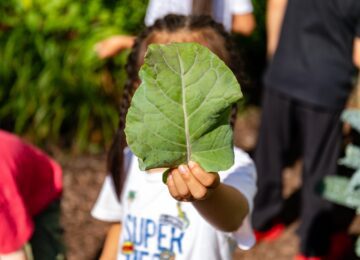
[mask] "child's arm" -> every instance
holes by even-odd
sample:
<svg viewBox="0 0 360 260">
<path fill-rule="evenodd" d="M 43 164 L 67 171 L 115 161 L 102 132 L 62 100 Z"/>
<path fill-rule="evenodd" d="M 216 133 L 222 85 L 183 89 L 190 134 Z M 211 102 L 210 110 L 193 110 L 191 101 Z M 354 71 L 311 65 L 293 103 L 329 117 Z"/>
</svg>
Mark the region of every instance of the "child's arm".
<svg viewBox="0 0 360 260">
<path fill-rule="evenodd" d="M 182 165 L 172 171 L 169 175 L 167 183 L 170 193 L 174 198 L 180 201 L 191 201 L 200 214 L 211 224 L 222 231 L 229 232 L 236 231 L 241 225 L 243 220 L 249 211 L 249 206 L 246 198 L 241 192 L 234 188 L 220 182 L 218 173 L 207 173 L 196 163 L 190 162 L 188 166 Z"/>
<path fill-rule="evenodd" d="M 134 36 L 122 35 L 116 35 L 108 38 L 100 42 L 98 42 L 95 46 L 95 50 L 98 55 L 100 59 L 108 58 L 114 56 L 120 52 L 125 49 L 131 48 L 134 44 L 135 38 Z"/>
<path fill-rule="evenodd" d="M 253 14 L 251 13 L 247 13 L 249 14 L 234 14 L 232 17 L 232 32 L 241 34 L 245 36 L 250 36 L 253 32 L 256 26 L 256 22 Z"/>
<path fill-rule="evenodd" d="M 118 248 L 119 240 L 121 229 L 122 228 L 121 223 L 113 223 L 107 233 L 102 252 L 100 257 L 99 260 L 116 260 L 117 258 L 118 252 Z"/>
<path fill-rule="evenodd" d="M 355 65 L 359 70 L 360 68 L 360 37 L 356 37 L 354 41 L 354 46 L 353 57 L 353 61 Z"/>
<path fill-rule="evenodd" d="M 286 11 L 287 1 L 289 0 L 268 0 L 267 3 L 266 18 L 267 40 L 267 54 L 270 59 L 274 54 L 277 47 L 281 31 L 283 20 Z"/>
<path fill-rule="evenodd" d="M 0 260 L 27 260 L 28 258 L 24 249 L 23 248 L 14 252 L 7 254 L 4 255 L 0 254 Z"/>
</svg>

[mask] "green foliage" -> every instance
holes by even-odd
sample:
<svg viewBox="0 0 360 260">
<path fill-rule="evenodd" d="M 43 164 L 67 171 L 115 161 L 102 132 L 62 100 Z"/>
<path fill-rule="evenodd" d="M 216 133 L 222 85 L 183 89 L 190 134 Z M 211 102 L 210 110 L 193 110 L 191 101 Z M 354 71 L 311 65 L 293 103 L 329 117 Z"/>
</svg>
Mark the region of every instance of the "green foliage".
<svg viewBox="0 0 360 260">
<path fill-rule="evenodd" d="M 357 209 L 360 204 L 360 196 L 359 191 L 350 186 L 350 179 L 346 177 L 340 176 L 330 176 L 326 177 L 323 183 L 323 189 L 322 193 L 325 198 L 329 200 L 338 204 L 346 206 L 350 208 Z M 359 170 L 358 174 L 360 173 Z"/>
<path fill-rule="evenodd" d="M 197 162 L 207 171 L 215 171 L 226 170 L 233 164 L 232 133 L 229 121 L 231 106 L 242 97 L 239 84 L 230 69 L 214 54 L 205 47 L 196 43 L 175 43 L 167 45 L 150 45 L 145 58 L 145 62 L 140 71 L 141 85 L 134 94 L 131 105 L 127 115 L 125 131 L 129 147 L 139 157 L 141 170 L 165 167 L 171 168 L 192 160 Z"/>
<path fill-rule="evenodd" d="M 360 147 L 353 144 L 349 144 L 346 148 L 345 157 L 340 159 L 339 163 L 355 170 L 355 172 L 351 178 L 344 177 L 338 176 L 331 176 L 324 179 L 323 186 L 322 195 L 329 200 L 344 206 L 346 206 L 357 210 L 357 214 L 360 214 Z M 342 120 L 350 124 L 354 130 L 360 132 L 360 110 L 353 109 L 344 111 L 342 115 Z M 360 257 L 360 238 L 357 239 L 356 246 L 356 254 Z"/>
<path fill-rule="evenodd" d="M 349 109 L 344 111 L 341 117 L 343 121 L 349 123 L 353 129 L 359 132 L 360 134 L 360 113 L 358 109 Z"/>
<path fill-rule="evenodd" d="M 0 2 L 0 127 L 30 136 L 38 145 L 49 141 L 70 146 L 80 151 L 97 149 L 110 141 L 118 119 L 116 107 L 125 75 L 120 69 L 125 62 L 126 52 L 112 61 L 100 61 L 93 52 L 95 43 L 110 35 L 136 33 L 141 29 L 147 2 L 143 0 L 80 0 L 76 1 L 66 0 L 8 0 Z"/>
<path fill-rule="evenodd" d="M 355 251 L 358 257 L 359 255 L 360 257 L 360 237 L 358 237 L 356 241 L 355 247 Z"/>
<path fill-rule="evenodd" d="M 339 164 L 344 165 L 349 168 L 356 169 L 360 169 L 360 147 L 350 144 L 348 145 L 347 145 L 345 153 L 346 156 L 345 157 L 340 159 L 339 162 Z"/>
<path fill-rule="evenodd" d="M 254 9 L 254 14 L 256 21 L 257 25 L 255 31 L 252 36 L 251 35 L 252 40 L 256 42 L 258 46 L 262 44 L 265 49 L 266 42 L 265 35 L 266 28 L 265 30 L 265 20 L 266 14 L 265 16 L 266 8 L 266 1 L 264 0 L 253 0 L 252 2 Z"/>
</svg>

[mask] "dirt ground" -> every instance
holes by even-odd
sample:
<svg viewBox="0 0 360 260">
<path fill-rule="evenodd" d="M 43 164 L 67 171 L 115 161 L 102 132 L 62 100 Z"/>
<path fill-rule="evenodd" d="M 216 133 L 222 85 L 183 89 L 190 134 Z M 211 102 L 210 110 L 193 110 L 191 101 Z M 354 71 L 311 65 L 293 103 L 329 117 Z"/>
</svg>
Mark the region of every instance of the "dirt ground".
<svg viewBox="0 0 360 260">
<path fill-rule="evenodd" d="M 105 155 L 100 155 L 96 156 L 86 156 L 66 157 L 60 156 L 57 158 L 63 167 L 64 173 L 64 194 L 62 204 L 62 221 L 65 231 L 65 242 L 67 246 L 67 254 L 69 260 L 88 260 L 97 259 L 99 251 L 101 248 L 108 225 L 94 219 L 90 215 L 90 211 L 94 203 L 105 175 Z M 298 221 L 294 221 L 286 230 L 277 241 L 270 243 L 263 243 L 256 245 L 254 249 L 245 252 L 240 250 L 235 251 L 234 259 L 261 260 L 275 259 L 278 260 L 285 260 L 292 259 L 297 252 L 298 248 L 298 240 L 295 231 L 298 225 Z M 259 112 L 256 108 L 248 110 L 238 121 L 236 127 L 237 136 L 235 140 L 235 144 L 250 152 L 256 141 L 256 135 L 259 124 Z M 285 186 L 284 195 L 287 196 L 300 185 L 300 174 L 301 164 L 297 164 L 294 168 L 287 169 L 284 173 L 284 178 Z"/>
</svg>

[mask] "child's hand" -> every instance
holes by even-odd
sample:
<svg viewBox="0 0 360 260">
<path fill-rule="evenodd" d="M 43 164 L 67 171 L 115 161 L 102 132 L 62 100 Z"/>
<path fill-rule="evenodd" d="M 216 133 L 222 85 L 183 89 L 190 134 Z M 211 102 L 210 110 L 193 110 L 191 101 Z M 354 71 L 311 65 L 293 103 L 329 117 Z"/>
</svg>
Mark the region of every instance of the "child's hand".
<svg viewBox="0 0 360 260">
<path fill-rule="evenodd" d="M 220 183 L 219 173 L 209 173 L 204 170 L 196 163 L 191 161 L 188 165 L 181 165 L 177 168 L 172 170 L 169 174 L 167 180 L 167 184 L 170 194 L 177 200 L 182 201 L 186 201 L 205 200 L 211 193 Z"/>
<path fill-rule="evenodd" d="M 116 54 L 125 49 L 130 48 L 131 48 L 134 42 L 134 38 L 133 36 L 123 35 L 117 35 L 110 37 L 102 41 L 97 43 L 95 46 L 95 51 L 99 57 L 99 58 L 103 59 L 115 56 Z"/>
</svg>

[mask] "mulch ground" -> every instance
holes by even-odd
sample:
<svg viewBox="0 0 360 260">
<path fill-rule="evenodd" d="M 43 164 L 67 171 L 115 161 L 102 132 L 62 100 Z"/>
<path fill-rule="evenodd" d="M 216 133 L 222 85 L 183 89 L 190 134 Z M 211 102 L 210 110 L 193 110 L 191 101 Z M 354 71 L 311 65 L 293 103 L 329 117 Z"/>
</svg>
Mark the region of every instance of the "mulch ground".
<svg viewBox="0 0 360 260">
<path fill-rule="evenodd" d="M 62 223 L 65 230 L 65 242 L 67 246 L 67 255 L 69 260 L 88 260 L 97 259 L 103 243 L 106 232 L 108 228 L 108 224 L 93 219 L 90 215 L 90 211 L 98 195 L 100 188 L 105 176 L 105 155 L 89 156 L 84 155 L 75 157 L 65 156 L 57 156 L 57 159 L 63 167 L 64 173 L 64 191 L 62 203 Z M 238 250 L 235 252 L 234 259 L 260 260 L 274 259 L 279 260 L 285 260 L 292 259 L 298 250 L 298 239 L 295 233 L 298 223 L 296 220 L 286 230 L 277 241 L 269 243 L 261 243 L 257 245 L 250 251 L 244 251 Z M 240 119 L 237 123 L 235 143 L 239 146 L 248 151 L 252 149 L 256 141 L 256 135 L 259 124 L 259 111 L 255 108 L 247 111 Z M 297 163 L 293 168 L 286 169 L 284 173 L 284 184 L 285 182 L 284 196 L 287 197 L 300 186 L 300 177 L 301 163 Z"/>
</svg>

